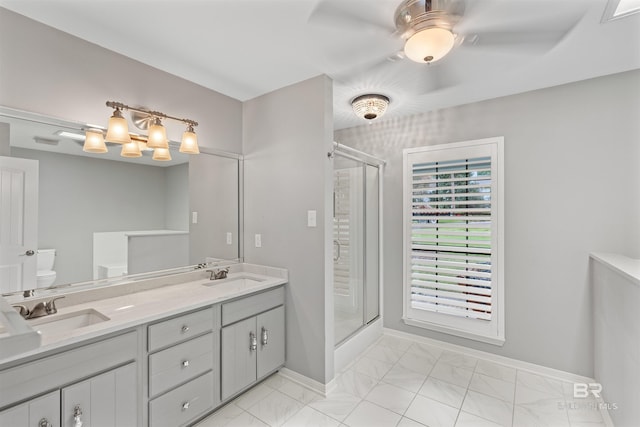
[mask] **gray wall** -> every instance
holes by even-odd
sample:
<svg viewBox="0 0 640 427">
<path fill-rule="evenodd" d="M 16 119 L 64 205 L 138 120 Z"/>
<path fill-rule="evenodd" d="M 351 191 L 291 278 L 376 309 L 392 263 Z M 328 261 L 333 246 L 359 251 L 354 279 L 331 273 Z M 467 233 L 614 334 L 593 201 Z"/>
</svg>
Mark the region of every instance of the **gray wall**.
<svg viewBox="0 0 640 427">
<path fill-rule="evenodd" d="M 112 111 L 104 105 L 107 100 L 118 101 L 131 105 L 140 105 L 175 116 L 190 118 L 199 122 L 196 132 L 200 146 L 240 153 L 242 148 L 242 103 L 236 100 L 57 30 L 0 7 L 0 105 L 71 120 L 106 126 Z M 170 139 L 179 141 L 185 126 L 176 122 L 167 121 L 165 125 Z"/>
<path fill-rule="evenodd" d="M 287 316 L 286 321 L 286 364 L 288 368 L 324 384 L 333 376 L 333 325 L 331 300 L 327 301 L 327 290 L 332 281 L 331 264 L 331 255 L 327 256 L 327 232 L 330 240 L 331 217 L 326 215 L 326 209 L 330 208 L 331 180 L 331 164 L 326 155 L 331 148 L 332 138 L 332 88 L 330 80 L 323 75 L 244 102 L 245 201 L 245 258 L 248 262 L 289 268 L 290 279 L 286 291 Z M 307 228 L 307 210 L 316 210 L 318 227 Z M 262 248 L 256 248 L 254 244 L 255 233 L 262 234 Z"/>
<path fill-rule="evenodd" d="M 593 376 L 591 292 L 588 279 L 588 254 L 592 251 L 617 252 L 635 258 L 640 257 L 640 170 L 638 163 L 640 156 L 640 70 L 487 101 L 382 122 L 339 131 L 334 134 L 337 141 L 388 160 L 384 182 L 384 263 L 385 267 L 384 322 L 386 327 L 442 340 L 586 376 Z M 505 254 L 506 342 L 502 348 L 405 325 L 402 319 L 402 148 L 484 138 L 493 136 L 505 136 Z"/>
<path fill-rule="evenodd" d="M 10 129 L 8 123 L 0 123 L 0 156 L 10 156 Z"/>
<path fill-rule="evenodd" d="M 165 196 L 165 229 L 178 230 L 189 231 L 189 225 L 189 163 L 182 164 L 168 167 L 165 168 L 166 183 Z"/>
<path fill-rule="evenodd" d="M 183 167 L 172 174 L 165 168 L 93 158 L 17 148 L 12 148 L 12 156 L 39 160 L 39 170 L 38 247 L 43 248 L 56 248 L 56 257 L 54 269 L 57 273 L 56 284 L 70 283 L 91 280 L 93 276 L 93 256 L 92 249 L 94 232 L 163 229 L 167 228 L 165 207 L 168 199 L 165 191 L 167 187 L 176 187 L 169 180 L 184 184 L 187 180 L 187 169 Z M 183 212 L 188 209 L 188 201 L 184 200 Z M 183 186 L 183 193 L 188 194 L 187 187 Z"/>
</svg>

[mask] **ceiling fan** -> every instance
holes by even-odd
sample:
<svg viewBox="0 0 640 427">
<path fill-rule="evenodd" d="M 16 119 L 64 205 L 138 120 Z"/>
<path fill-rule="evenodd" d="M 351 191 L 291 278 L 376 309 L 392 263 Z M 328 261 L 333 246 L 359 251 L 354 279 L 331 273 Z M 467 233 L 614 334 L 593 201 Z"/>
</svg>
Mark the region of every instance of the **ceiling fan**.
<svg viewBox="0 0 640 427">
<path fill-rule="evenodd" d="M 424 84 L 413 85 L 413 93 L 422 94 L 456 85 L 454 65 L 448 58 L 456 51 L 471 48 L 489 54 L 510 55 L 527 55 L 544 53 L 561 41 L 579 21 L 586 10 L 585 2 L 564 2 L 537 0 L 405 0 L 396 7 L 393 17 L 393 27 L 372 12 L 371 2 L 337 0 L 322 0 L 309 16 L 309 23 L 332 26 L 341 30 L 366 31 L 371 37 L 367 46 L 359 46 L 353 51 L 370 59 L 359 64 L 353 69 L 336 76 L 339 81 L 347 82 L 363 72 L 370 72 L 383 67 L 393 67 L 395 62 L 406 58 L 427 67 L 423 74 Z"/>
</svg>

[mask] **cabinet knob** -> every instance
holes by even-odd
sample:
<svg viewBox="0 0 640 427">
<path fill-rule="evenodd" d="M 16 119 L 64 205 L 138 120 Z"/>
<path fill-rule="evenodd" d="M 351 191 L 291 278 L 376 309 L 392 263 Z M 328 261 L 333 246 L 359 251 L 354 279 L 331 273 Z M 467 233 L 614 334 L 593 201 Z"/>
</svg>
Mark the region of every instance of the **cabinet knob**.
<svg viewBox="0 0 640 427">
<path fill-rule="evenodd" d="M 187 325 L 183 325 L 181 329 L 181 332 L 184 333 L 188 332 L 189 331 L 189 327 Z"/>
<path fill-rule="evenodd" d="M 186 411 L 189 407 L 190 406 L 190 402 L 187 401 L 182 404 L 182 411 Z"/>
<path fill-rule="evenodd" d="M 183 360 L 181 364 L 183 368 L 184 368 L 188 367 L 190 363 L 189 362 L 188 360 Z"/>
<path fill-rule="evenodd" d="M 46 418 L 43 418 L 39 421 L 38 426 L 39 427 L 53 427 L 53 423 L 52 425 Z"/>
</svg>

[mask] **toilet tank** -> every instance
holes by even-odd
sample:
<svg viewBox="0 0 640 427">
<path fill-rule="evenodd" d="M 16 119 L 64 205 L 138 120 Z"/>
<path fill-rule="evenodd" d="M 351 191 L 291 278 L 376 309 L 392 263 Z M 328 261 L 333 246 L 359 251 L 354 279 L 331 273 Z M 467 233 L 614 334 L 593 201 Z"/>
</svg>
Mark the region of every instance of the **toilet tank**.
<svg viewBox="0 0 640 427">
<path fill-rule="evenodd" d="M 53 270 L 53 267 L 55 259 L 55 249 L 37 249 L 37 270 L 42 271 Z"/>
</svg>

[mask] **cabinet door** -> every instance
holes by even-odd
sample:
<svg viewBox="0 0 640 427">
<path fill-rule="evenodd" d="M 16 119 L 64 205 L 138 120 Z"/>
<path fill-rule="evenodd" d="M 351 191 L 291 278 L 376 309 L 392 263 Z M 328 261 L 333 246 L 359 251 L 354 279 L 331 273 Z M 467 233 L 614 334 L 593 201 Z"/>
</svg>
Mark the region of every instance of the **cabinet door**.
<svg viewBox="0 0 640 427">
<path fill-rule="evenodd" d="M 222 387 L 221 391 L 223 400 L 231 396 L 252 383 L 256 380 L 256 355 L 259 344 L 259 338 L 256 332 L 256 318 L 253 317 L 223 328 L 222 329 L 221 348 L 222 366 L 221 379 Z M 252 346 L 252 339 L 255 339 L 255 350 Z"/>
<path fill-rule="evenodd" d="M 60 398 L 59 391 L 57 390 L 46 395 L 36 398 L 24 403 L 0 412 L 0 426 L 11 426 L 40 427 L 42 421 L 42 426 L 59 427 L 60 415 Z"/>
<path fill-rule="evenodd" d="M 285 329 L 284 306 L 280 306 L 257 316 L 258 347 L 257 366 L 257 378 L 260 379 L 283 365 L 285 361 Z"/>
<path fill-rule="evenodd" d="M 115 369 L 62 389 L 62 427 L 74 427 L 78 415 L 85 426 L 98 427 L 105 426 L 133 426 L 137 424 L 137 404 L 138 400 L 137 385 L 137 372 L 135 363 L 131 363 L 120 368 Z"/>
</svg>

